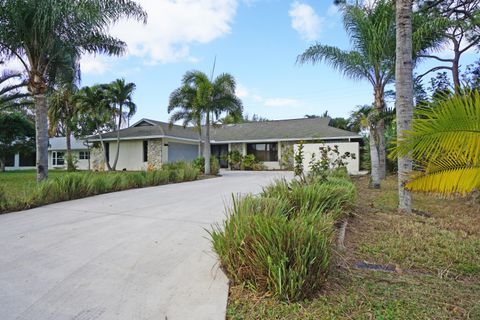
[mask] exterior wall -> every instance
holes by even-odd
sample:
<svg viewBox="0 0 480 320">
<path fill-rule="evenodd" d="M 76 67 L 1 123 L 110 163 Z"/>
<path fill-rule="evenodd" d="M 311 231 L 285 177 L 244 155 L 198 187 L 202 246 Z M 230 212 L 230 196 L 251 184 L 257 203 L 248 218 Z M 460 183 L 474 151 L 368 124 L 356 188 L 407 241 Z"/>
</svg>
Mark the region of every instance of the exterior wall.
<svg viewBox="0 0 480 320">
<path fill-rule="evenodd" d="M 89 170 L 89 160 L 83 159 L 79 159 L 79 150 L 73 150 L 71 151 L 73 158 L 77 159 L 76 164 L 76 168 L 79 170 Z M 65 160 L 65 164 L 63 165 L 53 165 L 53 152 L 58 150 L 49 150 L 51 151 L 48 151 L 48 165 L 49 169 L 65 169 L 67 168 L 66 159 Z M 59 150 L 57 151 L 60 152 L 64 152 L 66 156 L 66 150 Z M 87 150 L 81 150 L 84 151 L 89 151 Z"/>
<path fill-rule="evenodd" d="M 101 146 L 99 142 L 99 146 L 91 149 L 90 152 L 90 156 L 91 170 L 96 171 L 105 171 L 106 169 L 106 164 L 105 164 Z"/>
<path fill-rule="evenodd" d="M 162 157 L 163 151 L 163 140 L 161 139 L 151 139 L 153 140 L 148 140 L 148 149 L 147 160 L 148 158 L 147 169 L 150 170 L 156 170 L 161 168 L 163 161 Z"/>
<path fill-rule="evenodd" d="M 139 171 L 147 169 L 147 162 L 143 162 L 143 140 L 132 140 L 130 141 L 120 141 L 120 152 L 116 168 L 116 170 L 120 171 L 124 169 L 128 171 Z M 112 165 L 116 157 L 117 145 L 117 141 L 109 141 L 109 155 L 110 165 Z"/>
<path fill-rule="evenodd" d="M 245 155 L 246 153 L 246 144 L 244 143 L 233 143 L 229 144 L 229 152 L 235 151 L 239 151 L 242 155 Z"/>
<path fill-rule="evenodd" d="M 345 152 L 349 152 L 355 155 L 355 159 L 347 160 L 347 171 L 351 174 L 359 174 L 359 160 L 360 156 L 359 149 L 359 142 L 339 142 L 337 143 L 314 143 L 310 144 L 306 143 L 304 145 L 304 156 L 303 167 L 305 171 L 309 171 L 309 163 L 312 158 L 312 154 L 314 153 L 317 160 L 319 159 L 319 155 L 320 153 L 319 148 L 328 146 L 333 147 L 337 144 L 340 155 L 344 154 Z M 294 144 L 294 150 L 296 154 L 298 148 L 298 144 Z"/>
</svg>

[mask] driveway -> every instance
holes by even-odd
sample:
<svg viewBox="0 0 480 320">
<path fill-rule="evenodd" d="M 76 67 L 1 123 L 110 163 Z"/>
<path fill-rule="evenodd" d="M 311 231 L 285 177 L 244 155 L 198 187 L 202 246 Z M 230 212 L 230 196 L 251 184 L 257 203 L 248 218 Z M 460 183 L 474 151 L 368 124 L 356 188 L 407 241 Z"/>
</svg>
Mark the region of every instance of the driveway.
<svg viewBox="0 0 480 320">
<path fill-rule="evenodd" d="M 123 319 L 127 320 L 148 319 L 162 320 L 189 319 L 224 319 L 228 292 L 228 280 L 219 268 L 205 229 L 209 229 L 212 223 L 221 222 L 224 217 L 224 204 L 230 200 L 232 193 L 260 192 L 261 186 L 288 174 L 279 172 L 224 172 L 224 177 L 185 183 L 119 192 L 46 206 L 39 208 L 0 216 L 0 319 L 63 320 Z"/>
</svg>

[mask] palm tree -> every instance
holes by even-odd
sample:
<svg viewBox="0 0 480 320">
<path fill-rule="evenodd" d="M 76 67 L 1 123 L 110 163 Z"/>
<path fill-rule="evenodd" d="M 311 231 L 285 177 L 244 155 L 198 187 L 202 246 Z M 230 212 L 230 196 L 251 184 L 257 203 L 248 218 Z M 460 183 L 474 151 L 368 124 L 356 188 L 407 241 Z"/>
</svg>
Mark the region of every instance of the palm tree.
<svg viewBox="0 0 480 320">
<path fill-rule="evenodd" d="M 108 34 L 108 26 L 122 18 L 133 18 L 146 22 L 146 14 L 138 4 L 131 0 L 0 0 L 0 54 L 9 58 L 16 58 L 21 62 L 28 74 L 28 90 L 34 99 L 36 119 L 37 173 L 37 180 L 42 181 L 48 177 L 48 137 L 47 102 L 45 97 L 51 76 L 61 63 L 66 52 L 77 57 L 86 52 L 93 53 L 105 53 L 111 55 L 121 55 L 125 50 L 126 44 Z"/>
<path fill-rule="evenodd" d="M 60 130 L 65 135 L 66 143 L 66 149 L 67 171 L 74 171 L 75 167 L 73 161 L 71 150 L 71 140 L 72 130 L 75 126 L 75 122 L 74 120 L 78 109 L 74 99 L 77 90 L 75 86 L 69 85 L 64 85 L 61 87 L 56 89 L 52 94 L 48 96 L 48 102 L 49 106 L 48 111 L 48 115 L 50 126 L 50 132 L 53 134 Z"/>
<path fill-rule="evenodd" d="M 461 93 L 457 93 L 452 96 L 448 95 L 439 98 L 430 105 L 416 109 L 411 131 L 407 131 L 399 140 L 397 151 L 400 156 L 410 155 L 423 168 L 422 172 L 413 176 L 408 176 L 409 181 L 405 185 L 407 189 L 417 191 L 447 193 L 467 193 L 480 188 L 480 95 L 479 91 L 468 89 Z"/>
<path fill-rule="evenodd" d="M 410 130 L 413 116 L 413 99 L 414 95 L 413 70 L 412 12 L 412 0 L 396 0 L 396 22 L 397 26 L 396 31 L 396 82 L 395 86 L 396 90 L 396 102 L 395 102 L 397 122 L 397 137 L 401 138 L 406 131 Z M 408 213 L 412 212 L 411 203 L 411 194 L 405 187 L 412 169 L 412 162 L 407 153 L 398 158 L 398 180 L 399 202 L 399 210 Z"/>
<path fill-rule="evenodd" d="M 25 88 L 27 84 L 23 78 L 21 73 L 15 71 L 9 70 L 4 70 L 2 74 L 0 74 L 0 111 L 7 109 L 12 109 L 25 103 L 20 102 L 29 97 L 29 94 L 21 90 Z"/>
<path fill-rule="evenodd" d="M 197 107 L 195 103 L 196 95 L 196 89 L 190 86 L 185 85 L 179 88 L 178 88 L 172 92 L 169 99 L 168 111 L 169 115 L 172 111 L 169 121 L 171 127 L 176 122 L 181 121 L 184 128 L 191 126 L 198 132 L 199 138 L 199 145 L 202 146 L 202 129 L 203 113 Z M 199 149 L 199 156 L 203 155 L 201 146 Z"/>
<path fill-rule="evenodd" d="M 211 81 L 205 73 L 198 71 L 190 71 L 185 74 L 182 80 L 182 86 L 171 93 L 175 96 L 174 103 L 169 105 L 169 113 L 177 108 L 180 116 L 182 111 L 187 111 L 183 120 L 193 121 L 197 126 L 201 118 L 205 118 L 205 141 L 204 146 L 205 168 L 205 174 L 210 174 L 210 160 L 211 156 L 210 143 L 210 127 L 214 121 L 219 119 L 222 113 L 238 114 L 242 112 L 243 108 L 241 100 L 235 95 L 236 83 L 234 77 L 226 73 L 220 75 Z"/>
<path fill-rule="evenodd" d="M 113 171 L 107 158 L 106 147 L 103 138 L 102 133 L 108 131 L 115 126 L 110 105 L 105 93 L 103 86 L 97 85 L 90 87 L 84 87 L 75 95 L 74 100 L 78 108 L 77 121 L 79 123 L 84 127 L 93 127 L 95 132 L 88 132 L 91 133 L 96 133 L 99 137 L 104 161 L 109 171 Z"/>
<path fill-rule="evenodd" d="M 118 118 L 118 124 L 116 128 L 117 134 L 117 147 L 116 154 L 111 170 L 115 171 L 117 163 L 119 158 L 120 146 L 120 131 L 122 124 L 122 119 L 130 119 L 136 112 L 136 104 L 132 100 L 132 96 L 137 86 L 133 83 L 126 83 L 124 79 L 118 79 L 107 85 L 104 88 L 106 97 L 111 106 L 111 110 L 114 118 Z M 125 108 L 129 110 L 125 112 Z"/>
<path fill-rule="evenodd" d="M 370 125 L 371 154 L 372 186 L 376 188 L 380 187 L 379 181 L 386 176 L 384 129 L 385 125 L 382 115 L 385 108 L 385 87 L 394 80 L 395 52 L 395 12 L 390 2 L 380 0 L 377 5 L 370 8 L 358 6 L 345 6 L 343 16 L 345 28 L 355 49 L 351 51 L 346 51 L 328 45 L 316 44 L 307 49 L 303 54 L 298 57 L 298 61 L 302 64 L 310 62 L 315 64 L 324 61 L 336 69 L 342 71 L 344 75 L 355 80 L 365 79 L 370 82 L 373 88 L 376 121 Z"/>
</svg>

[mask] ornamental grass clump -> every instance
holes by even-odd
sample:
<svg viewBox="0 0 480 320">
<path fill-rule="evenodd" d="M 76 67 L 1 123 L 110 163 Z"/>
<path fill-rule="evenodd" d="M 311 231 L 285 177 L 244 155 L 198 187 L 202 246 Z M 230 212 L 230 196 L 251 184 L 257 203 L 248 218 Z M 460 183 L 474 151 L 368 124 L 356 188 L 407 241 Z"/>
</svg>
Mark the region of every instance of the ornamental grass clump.
<svg viewBox="0 0 480 320">
<path fill-rule="evenodd" d="M 313 177 L 292 181 L 280 180 L 264 188 L 263 192 L 257 196 L 250 195 L 234 197 L 231 207 L 227 208 L 227 219 L 223 224 L 215 226 L 210 233 L 214 249 L 220 258 L 221 264 L 230 279 L 235 283 L 243 283 L 262 294 L 269 294 L 282 300 L 293 301 L 308 298 L 318 291 L 327 278 L 335 229 L 335 222 L 348 211 L 355 201 L 355 189 L 348 176 L 335 175 L 324 179 Z"/>
</svg>

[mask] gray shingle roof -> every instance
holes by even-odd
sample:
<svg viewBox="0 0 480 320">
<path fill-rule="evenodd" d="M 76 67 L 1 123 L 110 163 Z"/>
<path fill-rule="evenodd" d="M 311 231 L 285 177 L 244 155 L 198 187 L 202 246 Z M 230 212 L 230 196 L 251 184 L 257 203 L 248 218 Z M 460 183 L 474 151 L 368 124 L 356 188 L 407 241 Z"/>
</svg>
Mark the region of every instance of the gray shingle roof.
<svg viewBox="0 0 480 320">
<path fill-rule="evenodd" d="M 211 143 L 243 142 L 255 141 L 284 140 L 312 140 L 331 139 L 354 138 L 362 138 L 358 134 L 329 126 L 330 118 L 315 118 L 309 119 L 304 118 L 300 119 L 280 120 L 261 122 L 250 122 L 238 124 L 217 126 L 211 128 Z M 120 139 L 139 139 L 151 137 L 167 137 L 193 140 L 198 141 L 198 132 L 190 127 L 184 128 L 181 126 L 175 125 L 170 128 L 168 123 L 147 119 L 142 119 L 133 126 L 125 129 L 120 130 Z M 107 140 L 117 139 L 117 132 L 103 133 L 103 138 Z M 93 136 L 89 140 L 96 140 L 99 136 Z"/>
<path fill-rule="evenodd" d="M 49 146 L 48 150 L 66 150 L 66 138 L 64 137 L 54 137 L 49 139 Z M 71 140 L 71 149 L 74 150 L 88 150 L 87 146 L 84 145 L 82 140 L 79 140 L 75 139 L 72 135 Z"/>
<path fill-rule="evenodd" d="M 120 139 L 129 139 L 153 137 L 168 137 L 184 139 L 195 140 L 199 139 L 197 131 L 192 128 L 183 128 L 183 126 L 174 125 L 170 128 L 168 123 L 147 119 L 143 119 L 137 123 L 137 126 L 134 126 L 120 130 Z M 102 134 L 102 139 L 108 140 L 117 139 L 117 131 Z M 91 140 L 96 140 L 100 138 L 97 136 L 93 136 L 88 139 Z M 142 122 L 150 123 L 152 125 L 141 125 Z"/>
<path fill-rule="evenodd" d="M 229 125 L 225 125 L 217 128 L 213 128 L 212 133 L 212 142 L 256 141 L 267 140 L 319 140 L 329 138 L 329 139 L 354 138 L 361 138 L 358 134 L 329 126 L 330 118 L 313 118 L 309 119 L 304 118 L 300 119 L 280 120 L 261 122 L 251 122 Z"/>
</svg>

